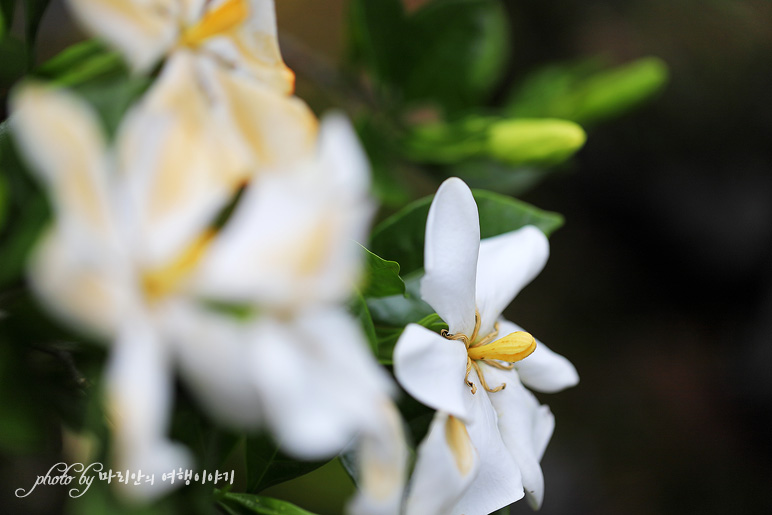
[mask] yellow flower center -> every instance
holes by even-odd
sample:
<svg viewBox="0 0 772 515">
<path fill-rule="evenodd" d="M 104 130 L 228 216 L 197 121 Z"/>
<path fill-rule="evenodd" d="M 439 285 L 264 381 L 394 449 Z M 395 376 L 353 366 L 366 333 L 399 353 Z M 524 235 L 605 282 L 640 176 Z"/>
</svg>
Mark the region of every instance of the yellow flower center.
<svg viewBox="0 0 772 515">
<path fill-rule="evenodd" d="M 197 46 L 207 39 L 230 31 L 240 26 L 247 18 L 249 14 L 249 9 L 248 0 L 227 0 L 216 8 L 207 12 L 196 24 L 185 29 L 181 37 L 181 44 L 188 46 Z"/>
<path fill-rule="evenodd" d="M 530 355 L 536 349 L 536 342 L 532 335 L 523 331 L 517 331 L 498 339 L 499 325 L 495 323 L 494 330 L 490 334 L 478 339 L 481 322 L 479 312 L 475 312 L 475 325 L 472 335 L 468 336 L 464 334 L 452 334 L 445 330 L 441 331 L 441 335 L 448 339 L 463 341 L 467 349 L 467 363 L 465 379 L 466 384 L 470 387 L 472 394 L 475 394 L 477 389 L 475 384 L 469 380 L 470 371 L 474 368 L 484 389 L 491 393 L 502 391 L 506 386 L 506 382 L 492 389 L 487 384 L 483 372 L 478 363 L 480 361 L 496 368 L 510 370 L 514 367 L 514 363 L 523 359 Z"/>
<path fill-rule="evenodd" d="M 174 291 L 198 263 L 217 232 L 213 230 L 206 230 L 197 238 L 172 261 L 163 267 L 142 273 L 142 285 L 146 296 L 151 302 L 156 301 Z"/>
</svg>

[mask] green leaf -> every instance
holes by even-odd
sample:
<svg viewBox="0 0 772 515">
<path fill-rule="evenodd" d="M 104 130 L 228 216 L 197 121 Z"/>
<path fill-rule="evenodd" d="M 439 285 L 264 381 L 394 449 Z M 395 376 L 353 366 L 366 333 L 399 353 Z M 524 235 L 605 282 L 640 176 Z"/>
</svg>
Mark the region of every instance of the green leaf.
<svg viewBox="0 0 772 515">
<path fill-rule="evenodd" d="M 13 22 L 15 7 L 15 0 L 0 0 L 0 41 L 5 37 Z"/>
<path fill-rule="evenodd" d="M 382 297 L 386 296 L 404 294 L 405 290 L 405 284 L 399 274 L 400 270 L 400 266 L 397 262 L 385 260 L 362 246 L 362 249 L 365 255 L 365 285 L 363 289 L 362 296 L 367 297 Z"/>
<path fill-rule="evenodd" d="M 656 57 L 647 57 L 611 69 L 602 69 L 594 62 L 565 65 L 551 65 L 530 76 L 511 96 L 505 111 L 513 116 L 526 117 L 551 117 L 571 120 L 584 125 L 593 124 L 619 116 L 645 102 L 661 90 L 667 82 L 668 72 L 666 64 Z"/>
<path fill-rule="evenodd" d="M 262 515 L 315 515 L 310 512 L 302 509 L 288 502 L 276 499 L 249 494 L 239 493 L 223 492 L 219 490 L 215 490 L 215 494 L 219 505 L 226 510 L 228 514 L 241 515 L 255 514 Z"/>
<path fill-rule="evenodd" d="M 405 13 L 400 0 L 351 0 L 348 15 L 348 31 L 350 56 L 354 63 L 361 65 L 371 73 L 376 82 L 383 84 L 390 84 L 403 74 L 405 46 L 405 39 L 396 35 L 406 33 Z"/>
<path fill-rule="evenodd" d="M 4 176 L 0 175 L 0 232 L 4 227 L 8 210 L 9 194 L 8 189 L 7 182 Z"/>
<path fill-rule="evenodd" d="M 96 78 L 125 71 L 125 65 L 120 55 L 116 52 L 110 50 L 97 40 L 88 40 L 70 46 L 49 60 L 44 63 L 33 72 L 35 76 L 52 81 L 61 86 L 73 87 L 87 82 Z"/>
<path fill-rule="evenodd" d="M 0 90 L 8 89 L 12 84 L 23 76 L 27 68 L 27 50 L 23 42 L 15 37 L 9 35 L 0 39 L 0 77 Z"/>
<path fill-rule="evenodd" d="M 394 348 L 401 335 L 404 331 L 406 325 L 411 322 L 406 322 L 399 327 L 381 326 L 378 329 L 379 338 L 378 343 L 378 353 L 377 357 L 380 363 L 384 365 L 389 365 L 393 364 L 393 356 Z M 412 322 L 425 327 L 438 334 L 442 329 L 447 329 L 448 325 L 435 313 L 430 313 L 419 320 Z M 387 323 L 400 324 L 400 319 L 386 320 Z M 425 312 L 422 310 L 417 313 Z"/>
<path fill-rule="evenodd" d="M 433 195 L 415 201 L 382 222 L 373 230 L 369 247 L 378 255 L 390 260 L 397 261 L 400 265 L 403 276 L 422 268 L 426 220 Z M 534 225 L 540 229 L 548 236 L 562 225 L 563 217 L 559 214 L 542 210 L 526 203 L 507 196 L 483 190 L 473 190 L 480 217 L 481 237 L 485 238 L 516 230 L 526 225 Z"/>
<path fill-rule="evenodd" d="M 525 166 L 512 166 L 495 160 L 483 158 L 463 161 L 455 164 L 447 171 L 447 175 L 461 177 L 471 188 L 484 189 L 490 189 L 513 196 L 521 195 L 529 191 L 552 174 L 555 168 L 551 167 Z"/>
<path fill-rule="evenodd" d="M 373 320 L 366 302 L 365 299 L 358 290 L 356 294 L 349 304 L 349 310 L 360 322 L 360 324 L 364 332 L 371 350 L 375 353 L 377 352 L 377 340 Z"/>
<path fill-rule="evenodd" d="M 412 53 L 409 71 L 402 80 L 406 98 L 412 100 L 432 100 L 451 111 L 477 104 L 488 94 L 500 76 L 508 57 L 509 35 L 506 13 L 501 2 L 497 0 L 440 0 L 427 3 L 410 17 L 409 43 Z"/>
<path fill-rule="evenodd" d="M 27 46 L 30 48 L 34 48 L 39 27 L 50 0 L 24 0 L 25 10 L 25 33 Z M 33 52 L 30 50 L 30 59 L 32 58 Z"/>
<path fill-rule="evenodd" d="M 261 436 L 248 438 L 246 443 L 247 491 L 257 493 L 269 487 L 300 476 L 310 472 L 324 465 L 327 461 L 320 461 L 308 462 L 296 460 L 286 455 L 280 451 L 276 442 L 266 434 Z"/>
<path fill-rule="evenodd" d="M 50 217 L 50 212 L 48 204 L 42 196 L 34 196 L 27 202 L 14 225 L 14 231 L 0 242 L 0 285 L 5 285 L 17 279 L 23 272 L 27 257 L 45 226 Z"/>
</svg>

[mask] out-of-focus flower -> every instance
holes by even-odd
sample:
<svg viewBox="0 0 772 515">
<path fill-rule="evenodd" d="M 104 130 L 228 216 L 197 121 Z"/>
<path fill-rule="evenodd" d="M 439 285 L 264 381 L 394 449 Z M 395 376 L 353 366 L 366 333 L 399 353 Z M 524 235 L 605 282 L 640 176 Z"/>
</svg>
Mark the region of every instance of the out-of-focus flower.
<svg viewBox="0 0 772 515">
<path fill-rule="evenodd" d="M 220 65 L 256 79 L 278 91 L 288 93 L 293 89 L 294 75 L 283 63 L 278 45 L 274 1 L 269 0 L 69 0 L 73 13 L 89 32 L 98 36 L 117 48 L 134 68 L 140 71 L 146 71 L 164 57 L 186 50 L 214 58 Z"/>
<path fill-rule="evenodd" d="M 234 336 L 249 342 L 248 367 L 268 425 L 280 437 L 283 448 L 295 456 L 313 460 L 339 452 L 358 431 L 376 427 L 383 416 L 379 405 L 387 399 L 391 384 L 372 356 L 358 322 L 342 306 L 350 297 L 359 274 L 361 253 L 354 240 L 364 241 L 374 207 L 369 197 L 369 167 L 352 129 L 344 118 L 332 115 L 323 120 L 316 159 L 279 174 L 268 175 L 250 186 L 230 219 L 211 246 L 192 282 L 198 295 L 226 304 L 246 306 L 256 315 L 242 322 L 230 320 L 218 331 L 204 329 L 203 317 L 180 315 L 175 329 L 180 346 L 194 345 L 215 355 L 228 348 Z M 205 390 L 229 389 L 228 381 L 235 375 L 224 370 L 207 372 L 211 362 L 203 352 L 181 357 L 184 366 L 197 367 L 199 379 L 211 375 Z M 199 325 L 188 322 L 198 318 Z"/>
<path fill-rule="evenodd" d="M 142 169 L 133 175 L 160 182 L 160 188 L 171 188 L 164 180 L 166 166 L 184 166 L 196 173 L 191 184 L 202 187 L 223 186 L 223 178 L 232 185 L 242 184 L 265 168 L 283 166 L 308 157 L 313 152 L 317 130 L 317 120 L 302 100 L 290 96 L 294 87 L 294 74 L 283 64 L 278 45 L 273 0 L 180 1 L 168 0 L 70 0 L 73 11 L 89 30 L 119 49 L 136 70 L 145 71 L 163 57 L 167 59 L 157 80 L 124 124 L 133 139 L 125 145 L 129 163 Z M 137 160 L 137 148 L 143 148 L 147 155 Z M 172 206 L 175 211 L 197 206 Z"/>
<path fill-rule="evenodd" d="M 392 402 L 384 399 L 380 404 L 380 419 L 361 433 L 356 446 L 359 492 L 347 505 L 347 513 L 354 515 L 395 515 L 401 512 L 405 479 L 407 468 L 408 451 L 404 433 L 403 422 L 398 411 Z"/>
<path fill-rule="evenodd" d="M 363 239 L 373 207 L 367 195 L 369 183 L 367 163 L 348 124 L 337 117 L 325 122 L 317 150 L 287 169 L 250 184 L 222 228 L 217 220 L 232 198 L 226 190 L 197 179 L 195 163 L 178 154 L 155 148 L 152 140 L 136 134 L 138 124 L 121 127 L 113 152 L 106 145 L 93 112 L 71 94 L 28 84 L 13 99 L 14 127 L 21 149 L 48 192 L 54 209 L 55 222 L 38 246 L 30 262 L 29 280 L 41 300 L 64 320 L 111 343 L 112 347 L 106 376 L 108 412 L 114 428 L 116 457 L 121 467 L 159 474 L 189 464 L 188 451 L 167 439 L 174 365 L 211 413 L 239 426 L 266 424 L 280 436 L 283 447 L 296 455 L 314 459 L 339 452 L 357 432 L 374 428 L 382 418 L 377 407 L 388 396 L 390 383 L 369 353 L 360 326 L 342 307 L 358 275 L 358 252 L 352 238 Z M 154 128 L 160 142 L 174 139 L 178 124 Z M 127 493 L 147 497 L 160 493 L 165 482 L 152 489 L 130 488 Z M 166 164 L 148 171 L 141 165 L 149 161 Z M 239 303 L 240 317 L 222 302 Z"/>
<path fill-rule="evenodd" d="M 415 398 L 438 411 L 433 429 L 420 451 L 411 493 L 417 506 L 426 506 L 429 482 L 423 475 L 434 472 L 467 489 L 461 494 L 445 490 L 449 504 L 440 504 L 440 499 L 431 499 L 439 513 L 485 514 L 509 504 L 523 497 L 523 487 L 531 505 L 538 508 L 543 496 L 543 478 L 539 462 L 554 429 L 554 419 L 547 406 L 541 406 L 520 381 L 540 391 L 555 391 L 577 384 L 578 376 L 572 364 L 499 315 L 519 291 L 541 271 L 548 256 L 548 241 L 541 231 L 531 226 L 481 241 L 477 208 L 469 188 L 460 180 L 453 178 L 442 184 L 431 206 L 427 222 L 425 252 L 425 274 L 421 284 L 421 295 L 450 327 L 440 335 L 416 324 L 409 325 L 398 342 L 394 354 L 394 369 L 398 381 Z M 455 457 L 456 471 L 447 467 L 448 455 Z M 447 456 L 442 460 L 427 457 L 439 452 Z M 445 442 L 438 436 L 444 423 Z M 468 451 L 467 438 L 477 452 Z M 443 442 L 451 451 L 440 451 Z"/>
</svg>

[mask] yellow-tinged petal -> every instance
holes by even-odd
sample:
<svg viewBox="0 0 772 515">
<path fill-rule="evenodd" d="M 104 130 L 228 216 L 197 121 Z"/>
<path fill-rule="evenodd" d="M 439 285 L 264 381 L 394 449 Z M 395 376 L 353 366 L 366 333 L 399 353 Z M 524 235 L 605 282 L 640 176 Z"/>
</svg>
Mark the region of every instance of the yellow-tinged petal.
<svg viewBox="0 0 772 515">
<path fill-rule="evenodd" d="M 458 418 L 449 415 L 446 422 L 445 429 L 445 436 L 449 447 L 452 452 L 457 467 L 462 476 L 466 476 L 473 468 L 475 461 L 475 453 L 474 448 L 465 425 Z"/>
<path fill-rule="evenodd" d="M 523 331 L 516 331 L 504 337 L 487 344 L 475 347 L 473 346 L 468 349 L 468 356 L 473 360 L 491 359 L 505 361 L 510 363 L 519 361 L 530 355 L 536 348 L 536 341 L 531 334 Z"/>
<path fill-rule="evenodd" d="M 249 17 L 249 4 L 248 0 L 227 0 L 212 10 L 206 13 L 200 21 L 190 28 L 186 29 L 182 37 L 182 44 L 186 45 L 195 46 L 201 43 L 208 38 L 229 32 L 239 27 Z"/>
<path fill-rule="evenodd" d="M 207 230 L 202 234 L 174 260 L 161 268 L 144 273 L 142 278 L 143 288 L 148 299 L 156 300 L 174 291 L 199 262 L 215 235 L 215 231 Z"/>
<path fill-rule="evenodd" d="M 57 215 L 72 225 L 73 232 L 83 241 L 97 242 L 102 245 L 112 237 L 113 220 L 110 214 L 108 190 L 108 171 L 105 156 L 105 142 L 95 113 L 83 102 L 73 95 L 64 91 L 51 89 L 38 84 L 26 84 L 12 96 L 13 130 L 24 156 L 30 164 L 33 172 L 39 177 L 47 189 Z"/>
<path fill-rule="evenodd" d="M 296 163 L 311 156 L 315 146 L 318 130 L 318 121 L 306 104 L 297 98 L 287 97 L 273 89 L 249 78 L 214 68 L 216 86 L 220 89 L 230 121 L 238 130 L 244 142 L 252 152 L 259 165 L 270 167 L 285 167 L 289 164 Z"/>
</svg>

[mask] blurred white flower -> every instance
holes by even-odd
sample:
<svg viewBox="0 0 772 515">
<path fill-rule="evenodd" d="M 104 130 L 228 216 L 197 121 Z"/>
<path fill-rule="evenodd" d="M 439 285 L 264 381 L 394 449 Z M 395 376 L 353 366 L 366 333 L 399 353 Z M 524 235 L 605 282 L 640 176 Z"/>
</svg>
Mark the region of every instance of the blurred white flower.
<svg viewBox="0 0 772 515">
<path fill-rule="evenodd" d="M 547 406 L 541 406 L 520 381 L 540 391 L 555 391 L 577 384 L 578 376 L 572 364 L 499 315 L 519 291 L 541 271 L 548 256 L 548 239 L 536 228 L 531 226 L 481 241 L 477 208 L 470 190 L 461 180 L 453 178 L 443 182 L 432 204 L 427 221 L 425 251 L 425 275 L 421 283 L 421 295 L 450 327 L 442 336 L 414 323 L 408 326 L 395 347 L 394 368 L 398 381 L 415 398 L 438 411 L 430 433 L 420 450 L 408 503 L 408 513 L 463 513 L 467 515 L 489 513 L 520 499 L 524 493 L 533 507 L 540 506 L 543 496 L 543 477 L 539 463 L 554 428 L 554 419 Z M 456 489 L 443 489 L 439 498 L 432 491 L 432 473 Z M 450 455 L 455 459 L 455 470 L 447 465 Z M 469 451 L 467 437 L 476 452 Z"/>
<path fill-rule="evenodd" d="M 369 169 L 348 122 L 335 116 L 324 122 L 317 150 L 280 173 L 271 174 L 249 185 L 223 228 L 214 223 L 233 196 L 212 177 L 198 178 L 195 158 L 156 146 L 130 121 L 120 129 L 112 152 L 106 144 L 93 111 L 69 93 L 28 84 L 13 96 L 13 125 L 21 150 L 50 195 L 55 221 L 34 252 L 29 267 L 29 281 L 40 298 L 53 312 L 71 324 L 112 343 L 106 376 L 108 413 L 114 428 L 116 457 L 121 467 L 159 474 L 189 464 L 189 452 L 167 439 L 174 366 L 210 412 L 237 426 L 269 425 L 287 451 L 301 457 L 318 458 L 338 453 L 356 433 L 377 426 L 382 417 L 378 406 L 390 391 L 390 383 L 369 352 L 359 324 L 343 307 L 359 274 L 359 251 L 351 239 L 364 239 L 373 207 L 368 197 Z M 248 310 L 243 318 L 210 305 L 215 301 L 237 303 Z M 152 128 L 159 141 L 174 140 L 178 124 Z M 154 489 L 126 488 L 127 494 L 149 497 L 159 494 L 167 483 L 160 481 Z M 204 149 L 191 147 L 187 153 L 206 156 Z M 232 178 L 224 175 L 219 181 L 227 185 Z"/>
<path fill-rule="evenodd" d="M 69 0 L 73 13 L 89 32 L 103 39 L 120 51 L 135 70 L 145 72 L 163 58 L 182 50 L 188 50 L 202 56 L 210 56 L 222 66 L 256 79 L 280 92 L 290 93 L 294 86 L 294 75 L 283 63 L 278 44 L 274 1 L 268 0 Z"/>
<path fill-rule="evenodd" d="M 288 453 L 306 459 L 326 458 L 340 451 L 357 433 L 377 425 L 383 416 L 379 406 L 389 395 L 391 384 L 373 357 L 359 324 L 344 308 L 359 277 L 361 252 L 354 240 L 364 241 L 374 207 L 369 197 L 369 166 L 348 122 L 338 115 L 323 119 L 316 158 L 282 174 L 266 175 L 248 188 L 228 223 L 213 242 L 191 282 L 198 295 L 221 302 L 251 307 L 256 316 L 241 322 L 233 320 L 222 322 L 220 332 L 204 329 L 204 318 L 194 312 L 178 314 L 175 333 L 180 346 L 194 345 L 214 355 L 234 346 L 228 342 L 235 339 L 249 342 L 248 361 L 250 379 L 256 387 L 266 421 Z M 224 368 L 214 371 L 204 351 L 183 356 L 183 366 L 197 367 L 196 377 L 209 382 L 201 387 L 211 392 L 227 388 L 242 364 L 234 357 L 235 372 Z"/>
<path fill-rule="evenodd" d="M 273 0 L 69 0 L 74 13 L 91 32 L 119 49 L 134 68 L 144 72 L 165 56 L 166 62 L 147 94 L 130 114 L 124 124 L 131 136 L 121 157 L 124 166 L 133 165 L 140 169 L 133 175 L 159 181 L 161 188 L 168 189 L 176 186 L 164 181 L 164 167 L 188 166 L 195 174 L 193 183 L 203 187 L 222 186 L 224 177 L 232 187 L 248 181 L 256 174 L 268 167 L 275 168 L 306 158 L 313 152 L 317 130 L 316 118 L 302 101 L 292 96 L 295 77 L 282 61 L 278 45 Z M 175 206 L 171 210 L 193 209 L 197 206 Z M 139 147 L 146 152 L 140 159 L 136 154 Z"/>
</svg>

